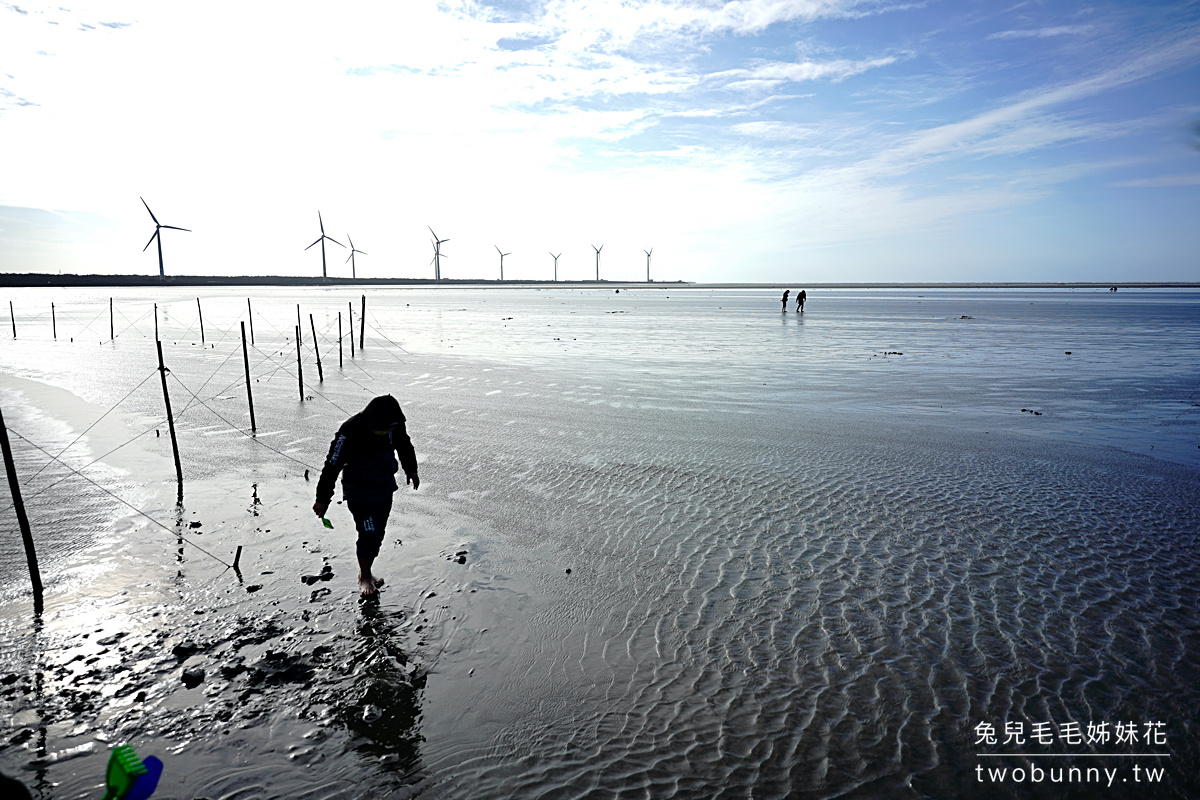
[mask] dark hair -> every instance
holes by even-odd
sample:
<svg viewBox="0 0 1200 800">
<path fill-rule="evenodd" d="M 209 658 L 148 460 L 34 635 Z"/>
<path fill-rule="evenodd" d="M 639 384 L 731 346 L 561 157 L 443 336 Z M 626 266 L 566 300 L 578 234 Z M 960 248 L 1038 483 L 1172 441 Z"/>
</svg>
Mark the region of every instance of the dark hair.
<svg viewBox="0 0 1200 800">
<path fill-rule="evenodd" d="M 32 795 L 28 789 L 20 782 L 0 773 L 0 789 L 4 797 L 16 800 L 32 800 Z"/>
<path fill-rule="evenodd" d="M 362 413 L 364 420 L 375 429 L 382 429 L 405 422 L 405 419 L 398 401 L 391 395 L 377 396 L 369 402 Z"/>
</svg>

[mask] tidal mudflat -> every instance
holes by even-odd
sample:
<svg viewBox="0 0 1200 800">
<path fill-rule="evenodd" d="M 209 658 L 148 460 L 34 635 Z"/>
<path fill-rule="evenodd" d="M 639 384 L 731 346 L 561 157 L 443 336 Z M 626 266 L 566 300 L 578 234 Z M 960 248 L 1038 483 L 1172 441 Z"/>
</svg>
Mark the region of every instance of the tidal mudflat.
<svg viewBox="0 0 1200 800">
<path fill-rule="evenodd" d="M 181 290 L 120 290 L 110 319 L 107 290 L 12 290 L 18 335 L 0 346 L 0 403 L 9 426 L 46 586 L 45 611 L 36 621 L 13 510 L 0 510 L 0 768 L 48 799 L 97 797 L 109 746 L 123 741 L 166 762 L 159 798 L 558 797 L 1192 797 L 1200 793 L 1200 383 L 1200 291 L 838 290 L 810 292 L 804 315 L 781 311 L 775 291 L 670 287 L 649 289 L 369 289 L 364 338 L 350 357 L 350 313 L 359 334 L 360 291 L 275 288 L 193 295 Z M 357 599 L 350 516 L 337 505 L 328 531 L 310 513 L 317 471 L 336 425 L 381 392 L 400 399 L 421 466 L 420 491 L 401 489 L 378 566 L 388 582 L 377 605 Z M 183 466 L 185 496 L 179 505 L 154 343 L 155 302 Z M 250 435 L 239 322 L 254 322 L 249 351 L 257 431 Z M 297 374 L 297 303 L 302 324 L 303 402 Z"/>
</svg>

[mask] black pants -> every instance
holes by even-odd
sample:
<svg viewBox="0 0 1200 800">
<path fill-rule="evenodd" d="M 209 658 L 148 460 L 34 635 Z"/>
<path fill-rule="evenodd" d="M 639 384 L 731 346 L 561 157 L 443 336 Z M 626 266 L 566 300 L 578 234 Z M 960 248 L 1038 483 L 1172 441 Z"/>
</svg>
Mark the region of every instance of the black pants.
<svg viewBox="0 0 1200 800">
<path fill-rule="evenodd" d="M 347 501 L 347 506 L 354 519 L 358 537 L 356 547 L 357 555 L 362 559 L 373 560 L 377 557 L 384 538 L 386 525 L 392 505 L 392 498 L 388 497 L 384 502 L 359 502 Z"/>
</svg>

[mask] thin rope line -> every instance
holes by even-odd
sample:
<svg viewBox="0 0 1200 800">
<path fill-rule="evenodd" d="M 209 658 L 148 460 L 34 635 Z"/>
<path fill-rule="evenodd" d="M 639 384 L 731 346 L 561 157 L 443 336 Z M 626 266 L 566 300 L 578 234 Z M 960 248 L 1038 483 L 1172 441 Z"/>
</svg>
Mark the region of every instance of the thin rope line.
<svg viewBox="0 0 1200 800">
<path fill-rule="evenodd" d="M 201 552 L 211 557 L 228 568 L 233 566 L 191 541 L 179 531 L 171 529 L 148 514 L 91 479 L 85 475 L 75 470 L 65 463 L 56 458 L 37 444 L 10 427 L 9 431 L 27 443 L 61 464 L 89 483 L 159 526 Z"/>
<path fill-rule="evenodd" d="M 286 339 L 287 335 L 273 324 L 270 319 L 257 310 L 253 312 L 264 321 L 280 336 Z"/>
<path fill-rule="evenodd" d="M 310 391 L 315 395 L 323 399 L 328 402 L 344 414 L 351 414 L 347 410 L 343 408 L 337 403 L 310 385 L 305 387 L 306 391 Z M 298 379 L 297 373 L 290 373 L 289 365 L 279 364 L 274 372 L 277 372 L 281 370 L 293 377 Z"/>
<path fill-rule="evenodd" d="M 145 312 L 134 321 L 130 322 L 128 317 L 118 310 L 117 313 L 121 315 L 126 322 L 129 323 L 125 328 L 116 333 L 116 336 L 120 336 L 126 333 L 131 328 L 133 328 L 145 338 L 149 336 L 136 328 L 136 325 L 153 312 L 149 311 Z"/>
<path fill-rule="evenodd" d="M 121 399 L 107 410 L 97 419 L 83 431 L 80 433 L 54 457 L 56 460 L 75 444 L 98 424 L 110 413 L 126 400 L 152 377 L 157 370 L 154 370 L 136 386 Z M 35 478 L 49 465 L 45 465 L 30 477 Z"/>
<path fill-rule="evenodd" d="M 138 434 L 129 440 L 121 444 L 78 468 L 80 470 L 85 469 L 97 463 L 113 453 L 131 444 L 138 439 L 148 434 L 151 430 L 155 430 L 158 425 L 149 428 Z M 72 475 L 68 474 L 60 478 L 52 483 L 37 489 L 28 495 L 31 499 L 40 495 L 60 484 Z M 39 470 L 39 473 L 35 473 L 34 477 L 43 470 Z"/>
<path fill-rule="evenodd" d="M 209 376 L 197 391 L 202 391 L 215 376 L 221 371 L 236 352 L 236 350 L 231 350 L 227 356 Z M 191 406 L 191 402 L 188 402 L 180 412 L 181 417 Z"/>
<path fill-rule="evenodd" d="M 296 458 L 273 447 L 259 440 L 256 436 L 232 423 L 198 397 L 176 376 L 172 375 L 182 388 L 194 397 L 197 403 L 208 410 L 232 429 L 245 435 L 252 441 L 267 449 L 280 455 L 311 470 L 321 471 L 311 464 Z"/>
<path fill-rule="evenodd" d="M 382 332 L 380 323 L 371 310 L 369 314 L 374 323 L 373 328 L 376 334 L 380 336 L 391 345 L 408 355 L 412 355 L 402 347 L 391 340 Z M 394 353 L 390 354 L 402 363 L 407 363 Z"/>
<path fill-rule="evenodd" d="M 81 330 L 75 335 L 78 337 L 82 337 L 83 334 L 88 331 L 95 322 L 102 315 L 103 311 L 101 311 Z"/>
</svg>

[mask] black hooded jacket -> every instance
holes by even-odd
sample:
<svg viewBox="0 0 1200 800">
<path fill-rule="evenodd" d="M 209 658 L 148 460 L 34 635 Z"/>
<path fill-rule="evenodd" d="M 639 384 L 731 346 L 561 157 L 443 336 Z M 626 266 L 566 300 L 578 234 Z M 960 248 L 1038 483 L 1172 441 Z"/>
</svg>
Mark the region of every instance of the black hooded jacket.
<svg viewBox="0 0 1200 800">
<path fill-rule="evenodd" d="M 397 401 L 390 394 L 373 399 L 362 412 L 351 417 L 340 427 L 331 444 L 316 490 L 316 502 L 328 504 L 331 499 L 338 474 L 342 473 L 343 498 L 349 502 L 379 502 L 389 499 L 398 487 L 395 478 L 398 468 L 396 455 L 405 475 L 416 475 L 418 470 L 415 452 L 405 427 L 405 418 Z M 387 429 L 395 424 L 388 434 L 381 435 L 374 432 Z"/>
</svg>

